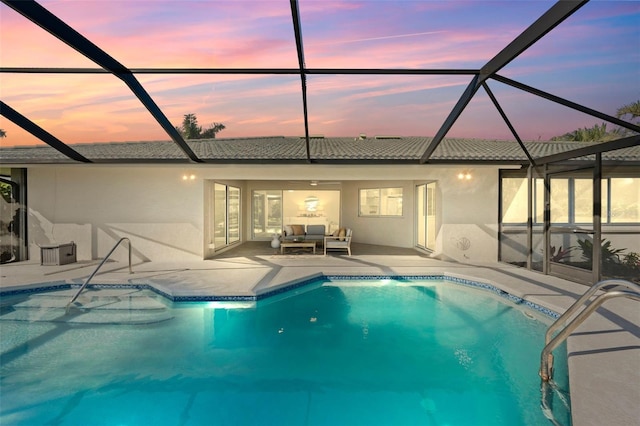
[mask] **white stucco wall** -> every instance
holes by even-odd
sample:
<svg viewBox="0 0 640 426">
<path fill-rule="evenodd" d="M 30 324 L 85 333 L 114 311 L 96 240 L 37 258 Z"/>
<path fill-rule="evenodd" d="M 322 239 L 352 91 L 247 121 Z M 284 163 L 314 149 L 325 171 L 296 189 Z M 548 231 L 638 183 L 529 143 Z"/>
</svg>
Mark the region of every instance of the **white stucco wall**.
<svg viewBox="0 0 640 426">
<path fill-rule="evenodd" d="M 497 260 L 498 168 L 489 166 L 466 168 L 456 166 L 408 165 L 403 166 L 291 165 L 252 165 L 212 165 L 122 166 L 108 165 L 30 166 L 28 170 L 30 254 L 32 258 L 39 258 L 39 245 L 75 241 L 78 246 L 78 260 L 102 258 L 121 236 L 131 238 L 134 249 L 134 261 L 197 260 L 211 256 L 213 252 L 210 246 L 210 184 L 215 180 L 242 188 L 242 240 L 250 238 L 251 209 L 250 204 L 252 189 L 308 188 L 308 180 L 326 180 L 343 182 L 330 189 L 340 189 L 342 206 L 341 225 L 353 228 L 355 242 L 414 248 L 414 193 L 416 184 L 437 180 L 437 234 L 435 255 L 464 262 L 493 262 Z M 358 216 L 358 189 L 363 188 L 400 186 L 404 189 L 402 218 L 374 218 Z M 463 169 L 472 174 L 472 179 L 461 181 L 456 176 Z M 113 255 L 119 259 L 125 260 L 126 250 L 120 250 Z M 194 179 L 182 180 L 183 175 L 194 175 Z"/>
<path fill-rule="evenodd" d="M 342 226 L 353 228 L 354 241 L 362 243 L 402 247 L 414 247 L 414 194 L 415 190 L 413 180 L 361 180 L 345 183 L 343 187 L 343 209 Z M 403 188 L 403 217 L 359 217 L 359 190 L 371 188 L 391 188 L 390 187 Z"/>
<path fill-rule="evenodd" d="M 139 167 L 105 167 L 93 165 L 87 166 L 29 168 L 28 173 L 29 237 L 31 257 L 39 256 L 39 245 L 65 243 L 73 240 L 77 245 L 78 261 L 103 257 L 122 236 L 132 239 L 134 260 L 193 260 L 202 258 L 203 224 L 203 180 L 182 181 L 181 170 L 173 168 Z M 127 250 L 114 251 L 113 258 L 126 260 Z"/>
<path fill-rule="evenodd" d="M 471 180 L 459 180 L 456 173 L 443 174 L 438 182 L 440 207 L 437 213 L 442 220 L 437 243 L 439 251 L 443 257 L 463 262 L 493 262 L 497 261 L 498 246 L 497 242 L 498 228 L 498 169 L 482 168 L 467 168 L 472 176 Z"/>
</svg>

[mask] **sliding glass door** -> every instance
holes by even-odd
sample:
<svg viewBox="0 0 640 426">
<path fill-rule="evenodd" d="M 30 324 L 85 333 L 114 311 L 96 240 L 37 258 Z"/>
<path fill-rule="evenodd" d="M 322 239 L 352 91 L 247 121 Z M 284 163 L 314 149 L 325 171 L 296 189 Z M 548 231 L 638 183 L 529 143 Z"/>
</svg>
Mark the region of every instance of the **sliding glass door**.
<svg viewBox="0 0 640 426">
<path fill-rule="evenodd" d="M 436 234 L 436 207 L 435 202 L 436 186 L 435 182 L 424 184 L 416 185 L 416 243 L 417 247 L 430 250 L 435 250 Z"/>
<path fill-rule="evenodd" d="M 549 185 L 548 204 L 548 241 L 547 246 L 548 273 L 565 278 L 594 283 L 594 269 L 596 269 L 596 277 L 600 275 L 599 264 L 593 262 L 595 249 L 595 259 L 599 259 L 599 243 L 594 244 L 594 220 L 600 221 L 600 212 L 594 212 L 594 182 L 601 183 L 594 178 L 593 169 L 580 169 L 576 171 L 566 171 L 555 173 L 549 173 L 548 178 Z"/>
<path fill-rule="evenodd" d="M 252 204 L 253 213 L 252 217 L 253 229 L 253 239 L 263 239 L 270 238 L 274 234 L 280 234 L 282 231 L 282 190 L 257 190 L 253 191 Z"/>
<path fill-rule="evenodd" d="M 26 234 L 27 230 L 26 185 L 26 169 L 6 168 L 0 168 L 0 263 L 6 263 L 28 259 L 28 252 L 27 248 L 28 240 Z"/>
<path fill-rule="evenodd" d="M 216 251 L 236 242 L 240 241 L 240 189 L 235 187 L 219 183 L 214 183 L 213 193 L 213 216 L 214 220 L 213 227 L 213 242 Z"/>
</svg>

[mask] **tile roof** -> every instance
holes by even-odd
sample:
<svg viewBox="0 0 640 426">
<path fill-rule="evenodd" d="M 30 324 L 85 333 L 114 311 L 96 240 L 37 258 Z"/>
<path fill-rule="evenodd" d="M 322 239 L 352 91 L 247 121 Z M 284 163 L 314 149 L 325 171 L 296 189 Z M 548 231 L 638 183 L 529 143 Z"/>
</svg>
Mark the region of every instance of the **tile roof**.
<svg viewBox="0 0 640 426">
<path fill-rule="evenodd" d="M 314 138 L 310 138 L 309 149 L 312 161 L 365 163 L 374 161 L 394 163 L 418 162 L 433 139 L 428 137 L 340 138 Z M 303 162 L 307 161 L 305 138 L 289 137 L 270 137 L 193 140 L 186 141 L 196 155 L 205 162 Z M 90 160 L 96 162 L 132 162 L 188 162 L 188 158 L 176 144 L 171 141 L 78 144 L 69 146 Z M 444 138 L 430 157 L 429 162 L 461 162 L 526 163 L 528 159 L 516 141 Z M 76 163 L 49 146 L 0 148 L 0 162 L 9 164 Z M 523 143 L 534 159 L 596 144 L 583 142 L 533 142 Z M 629 148 L 603 153 L 603 160 L 640 162 L 640 145 Z"/>
</svg>

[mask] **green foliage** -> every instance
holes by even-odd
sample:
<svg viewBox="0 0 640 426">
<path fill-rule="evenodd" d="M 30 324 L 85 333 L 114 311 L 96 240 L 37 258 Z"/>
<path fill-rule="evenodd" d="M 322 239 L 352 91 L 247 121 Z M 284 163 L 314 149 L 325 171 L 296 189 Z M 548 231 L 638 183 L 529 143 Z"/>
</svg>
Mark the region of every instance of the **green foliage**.
<svg viewBox="0 0 640 426">
<path fill-rule="evenodd" d="M 601 243 L 601 256 L 603 265 L 616 263 L 620 263 L 620 259 L 619 254 L 627 249 L 615 249 L 611 248 L 611 242 L 605 239 L 603 239 Z M 588 261 L 592 263 L 593 261 L 593 243 L 589 240 L 578 240 L 578 243 L 582 251 L 582 256 Z"/>
<path fill-rule="evenodd" d="M 227 127 L 223 124 L 221 123 L 217 123 L 213 122 L 207 129 L 203 130 L 200 136 L 201 138 L 206 139 L 211 138 L 215 138 L 216 133 L 217 133 L 226 128 Z"/>
<path fill-rule="evenodd" d="M 632 120 L 640 116 L 640 101 L 637 101 L 623 106 L 618 109 L 616 115 L 619 119 L 626 115 L 630 115 Z"/>
<path fill-rule="evenodd" d="M 571 252 L 576 247 L 569 247 L 563 251 L 562 246 L 559 247 L 557 252 L 556 253 L 556 248 L 555 246 L 551 246 L 550 251 L 550 260 L 554 262 L 560 262 L 568 257 Z"/>
<path fill-rule="evenodd" d="M 181 126 L 175 126 L 176 130 L 186 139 L 198 139 L 215 138 L 216 134 L 227 127 L 221 123 L 213 123 L 207 128 L 203 130 L 202 126 L 198 125 L 198 121 L 196 115 L 191 113 L 192 114 L 185 114 L 183 121 Z"/>
<path fill-rule="evenodd" d="M 635 133 L 627 129 L 621 127 L 611 130 L 607 130 L 607 124 L 603 122 L 601 125 L 596 124 L 592 127 L 587 127 L 575 130 L 560 136 L 551 137 L 551 141 L 579 141 L 583 142 L 592 141 L 597 141 L 601 142 L 615 140 Z M 640 100 L 618 108 L 616 115 L 619 119 L 629 115 L 632 121 L 640 116 Z"/>
<path fill-rule="evenodd" d="M 0 196 L 2 196 L 6 202 L 10 203 L 12 199 L 12 186 L 4 182 L 0 182 Z"/>
<path fill-rule="evenodd" d="M 627 266 L 631 268 L 638 269 L 640 269 L 640 254 L 636 252 L 631 252 L 626 254 L 625 254 L 622 261 Z"/>
<path fill-rule="evenodd" d="M 606 123 L 602 122 L 601 126 L 597 124 L 590 128 L 585 127 L 563 135 L 551 138 L 551 140 L 574 141 L 604 141 L 614 139 L 618 137 L 616 132 L 607 132 Z"/>
<path fill-rule="evenodd" d="M 202 127 L 198 125 L 197 118 L 195 114 L 185 114 L 181 128 L 183 133 L 183 137 L 186 139 L 197 139 L 201 133 Z"/>
</svg>

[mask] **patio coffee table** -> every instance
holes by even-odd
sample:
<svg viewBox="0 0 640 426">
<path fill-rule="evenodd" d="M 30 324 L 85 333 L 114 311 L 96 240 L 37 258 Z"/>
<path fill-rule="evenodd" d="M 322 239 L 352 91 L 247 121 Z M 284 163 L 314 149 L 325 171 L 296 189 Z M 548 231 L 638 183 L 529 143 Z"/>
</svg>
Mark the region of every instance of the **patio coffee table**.
<svg viewBox="0 0 640 426">
<path fill-rule="evenodd" d="M 316 252 L 316 243 L 312 241 L 313 242 L 306 242 L 302 241 L 304 242 L 282 242 L 280 246 L 281 250 L 281 254 L 284 254 L 284 249 L 287 248 L 312 248 L 313 250 L 313 254 L 317 253 Z"/>
</svg>

